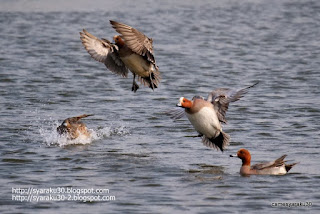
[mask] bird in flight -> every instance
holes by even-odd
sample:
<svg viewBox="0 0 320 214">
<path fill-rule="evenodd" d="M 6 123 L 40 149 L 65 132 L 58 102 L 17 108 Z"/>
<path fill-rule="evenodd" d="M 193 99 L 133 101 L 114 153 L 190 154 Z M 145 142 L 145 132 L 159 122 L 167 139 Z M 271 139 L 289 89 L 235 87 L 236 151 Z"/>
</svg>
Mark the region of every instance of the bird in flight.
<svg viewBox="0 0 320 214">
<path fill-rule="evenodd" d="M 136 29 L 125 24 L 110 20 L 112 27 L 121 35 L 116 35 L 113 37 L 114 43 L 104 38 L 100 39 L 94 36 L 84 29 L 80 34 L 80 38 L 85 48 L 91 56 L 95 60 L 105 64 L 105 65 L 110 71 L 123 77 L 128 77 L 128 70 L 132 71 L 133 77 L 132 91 L 136 92 L 140 86 L 135 82 L 135 77 L 138 76 L 139 81 L 146 86 L 150 87 L 153 90 L 158 87 L 161 78 L 158 66 L 156 64 L 153 51 L 153 40 Z"/>
</svg>

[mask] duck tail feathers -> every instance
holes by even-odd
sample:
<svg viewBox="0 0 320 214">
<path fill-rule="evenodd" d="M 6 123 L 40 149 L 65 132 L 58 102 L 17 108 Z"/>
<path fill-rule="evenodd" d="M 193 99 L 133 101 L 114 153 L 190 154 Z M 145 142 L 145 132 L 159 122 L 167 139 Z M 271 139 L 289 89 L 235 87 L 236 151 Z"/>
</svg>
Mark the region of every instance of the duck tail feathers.
<svg viewBox="0 0 320 214">
<path fill-rule="evenodd" d="M 205 136 L 203 136 L 202 141 L 203 144 L 208 147 L 211 148 L 219 150 L 223 152 L 228 145 L 229 145 L 230 137 L 229 135 L 223 132 L 220 132 L 219 136 L 210 139 Z"/>
<path fill-rule="evenodd" d="M 155 70 L 151 72 L 150 73 L 149 77 L 139 77 L 139 81 L 146 86 L 150 87 L 153 91 L 156 87 L 157 89 L 160 82 L 161 78 L 160 76 L 160 72 L 157 70 Z"/>
<path fill-rule="evenodd" d="M 294 163 L 292 164 L 285 164 L 285 168 L 287 172 L 290 172 L 288 171 L 292 169 L 291 168 L 295 165 L 299 163 Z"/>
</svg>

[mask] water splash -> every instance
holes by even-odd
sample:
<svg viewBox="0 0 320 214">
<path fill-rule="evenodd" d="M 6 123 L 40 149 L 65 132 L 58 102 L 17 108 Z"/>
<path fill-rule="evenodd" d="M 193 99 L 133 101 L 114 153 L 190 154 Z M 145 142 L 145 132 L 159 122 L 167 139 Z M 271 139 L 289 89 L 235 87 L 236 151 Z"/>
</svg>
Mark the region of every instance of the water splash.
<svg viewBox="0 0 320 214">
<path fill-rule="evenodd" d="M 89 129 L 89 130 L 91 133 L 92 138 L 95 140 L 104 139 L 102 138 L 107 138 L 114 135 L 121 136 L 127 135 L 130 134 L 129 129 L 126 127 L 122 125 L 118 127 L 101 127 L 96 130 Z"/>
<path fill-rule="evenodd" d="M 95 130 L 96 129 L 88 129 L 90 133 L 90 137 L 85 136 L 81 135 L 77 138 L 72 140 L 68 139 L 67 136 L 63 135 L 59 135 L 56 130 L 56 126 L 57 127 L 59 123 L 56 121 L 51 124 L 49 129 L 42 127 L 39 128 L 39 132 L 45 143 L 50 146 L 53 145 L 57 145 L 61 147 L 72 145 L 82 145 L 91 144 L 92 142 L 107 138 L 113 136 L 113 135 L 122 136 L 130 134 L 130 132 L 128 128 L 124 126 L 114 127 L 100 127 Z"/>
</svg>

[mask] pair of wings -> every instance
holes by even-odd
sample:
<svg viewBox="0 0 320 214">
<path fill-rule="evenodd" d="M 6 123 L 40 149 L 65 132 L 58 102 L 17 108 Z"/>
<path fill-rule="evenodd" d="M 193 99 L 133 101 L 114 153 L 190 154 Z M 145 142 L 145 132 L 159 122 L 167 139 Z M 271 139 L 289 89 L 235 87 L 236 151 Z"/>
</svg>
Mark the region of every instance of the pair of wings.
<svg viewBox="0 0 320 214">
<path fill-rule="evenodd" d="M 83 32 L 80 32 L 80 38 L 85 48 L 91 56 L 91 57 L 97 61 L 104 63 L 108 69 L 114 73 L 122 76 L 127 77 L 128 73 L 128 69 L 120 58 L 119 55 L 119 49 L 117 45 L 112 43 L 106 39 L 100 39 L 91 34 L 83 28 Z M 121 34 L 121 38 L 125 40 L 125 45 L 135 53 L 140 55 L 144 57 L 155 66 L 156 69 L 158 70 L 153 54 L 152 40 L 134 28 L 127 25 L 110 20 L 111 25 L 117 32 Z"/>
<path fill-rule="evenodd" d="M 209 93 L 207 100 L 208 102 L 212 103 L 217 114 L 219 121 L 223 123 L 227 123 L 226 117 L 226 113 L 228 109 L 229 105 L 230 102 L 234 102 L 238 100 L 244 96 L 248 91 L 248 89 L 253 87 L 259 83 L 260 82 L 257 82 L 252 85 L 242 89 L 238 90 L 234 90 L 226 88 L 219 88 Z M 184 111 L 185 110 L 180 108 L 174 110 L 169 114 L 171 114 L 171 118 L 176 120 L 181 118 L 185 115 Z M 196 96 L 192 98 L 194 99 L 204 99 L 204 98 L 200 96 Z"/>
</svg>

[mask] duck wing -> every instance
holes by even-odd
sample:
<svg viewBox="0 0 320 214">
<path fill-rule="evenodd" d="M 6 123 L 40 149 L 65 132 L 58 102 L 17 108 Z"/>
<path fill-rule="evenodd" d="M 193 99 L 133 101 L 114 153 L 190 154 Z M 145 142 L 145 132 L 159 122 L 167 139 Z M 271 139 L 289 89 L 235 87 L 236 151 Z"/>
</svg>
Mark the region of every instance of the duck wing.
<svg viewBox="0 0 320 214">
<path fill-rule="evenodd" d="M 86 117 L 93 116 L 93 114 L 82 114 L 84 115 L 80 115 L 75 117 L 68 118 L 65 120 L 67 120 L 71 123 L 75 123 L 79 121 L 81 119 Z"/>
<path fill-rule="evenodd" d="M 124 77 L 127 77 L 128 74 L 128 70 L 120 58 L 118 52 L 118 47 L 106 39 L 100 39 L 91 34 L 83 28 L 83 32 L 80 32 L 80 38 L 82 42 L 83 45 L 88 52 L 91 56 L 94 59 L 99 62 L 104 63 L 109 70 L 114 73 Z"/>
<path fill-rule="evenodd" d="M 174 108 L 174 109 L 166 111 L 165 113 L 169 115 L 171 119 L 176 120 L 177 120 L 184 117 L 185 115 L 185 109 L 181 108 Z"/>
<path fill-rule="evenodd" d="M 288 155 L 284 155 L 274 161 L 261 163 L 256 164 L 251 166 L 251 169 L 256 170 L 261 170 L 269 168 L 280 167 L 284 165 L 284 158 Z"/>
<path fill-rule="evenodd" d="M 248 89 L 253 87 L 259 83 L 260 82 L 257 82 L 252 85 L 239 90 L 235 90 L 226 88 L 219 88 L 209 93 L 207 100 L 213 104 L 219 120 L 221 122 L 226 123 L 227 121 L 225 117 L 228 109 L 229 105 L 230 102 L 234 102 L 238 100 L 244 96 L 248 91 Z"/>
<path fill-rule="evenodd" d="M 146 57 L 148 61 L 152 63 L 158 71 L 158 65 L 157 67 L 156 62 L 153 53 L 153 40 L 145 35 L 141 32 L 134 28 L 125 24 L 110 20 L 110 22 L 112 26 L 117 32 L 121 34 L 121 37 L 125 40 L 125 44 L 135 53 Z"/>
</svg>

